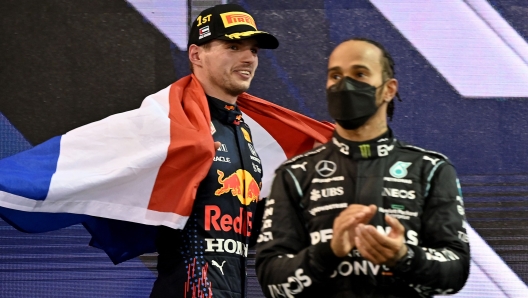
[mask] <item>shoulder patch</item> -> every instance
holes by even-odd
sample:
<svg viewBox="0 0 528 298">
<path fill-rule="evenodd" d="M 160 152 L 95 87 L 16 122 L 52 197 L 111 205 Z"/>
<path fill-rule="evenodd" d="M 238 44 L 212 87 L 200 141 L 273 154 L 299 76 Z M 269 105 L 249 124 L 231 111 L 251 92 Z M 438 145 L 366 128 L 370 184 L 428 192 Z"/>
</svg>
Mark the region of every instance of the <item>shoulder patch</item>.
<svg viewBox="0 0 528 298">
<path fill-rule="evenodd" d="M 315 148 L 309 151 L 291 158 L 283 163 L 282 165 L 287 165 L 296 162 L 305 157 L 315 155 L 325 150 L 326 148 L 325 144 Z"/>
</svg>

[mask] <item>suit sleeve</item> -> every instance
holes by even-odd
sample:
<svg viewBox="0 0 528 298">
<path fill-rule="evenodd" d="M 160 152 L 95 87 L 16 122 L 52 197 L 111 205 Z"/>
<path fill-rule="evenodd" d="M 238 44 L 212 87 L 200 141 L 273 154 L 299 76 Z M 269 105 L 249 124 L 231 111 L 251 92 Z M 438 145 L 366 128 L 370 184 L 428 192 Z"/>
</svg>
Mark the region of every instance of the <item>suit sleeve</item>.
<svg viewBox="0 0 528 298">
<path fill-rule="evenodd" d="M 395 269 L 396 273 L 406 281 L 418 292 L 425 295 L 438 294 L 452 294 L 458 292 L 464 285 L 469 275 L 470 257 L 470 251 L 466 228 L 466 221 L 461 191 L 454 167 L 445 161 L 432 169 L 430 175 L 432 179 L 425 184 L 426 195 L 422 219 L 421 240 L 419 246 L 407 245 L 415 254 L 410 269 L 405 272 L 398 272 L 398 265 Z"/>
<path fill-rule="evenodd" d="M 267 200 L 263 218 L 261 231 L 257 245 L 256 266 L 258 278 L 266 297 L 274 297 L 283 296 L 290 297 L 292 293 L 297 297 L 310 297 L 309 288 L 314 287 L 329 279 L 332 273 L 341 260 L 333 254 L 329 242 L 311 245 L 309 234 L 306 229 L 302 214 L 302 208 L 300 204 L 301 191 L 295 178 L 287 169 L 279 169 L 276 173 L 271 193 Z"/>
<path fill-rule="evenodd" d="M 257 242 L 258 237 L 259 237 L 262 225 L 262 219 L 264 212 L 266 199 L 264 198 L 257 202 L 257 205 L 253 220 L 250 239 L 249 240 L 249 248 L 254 248 Z"/>
</svg>

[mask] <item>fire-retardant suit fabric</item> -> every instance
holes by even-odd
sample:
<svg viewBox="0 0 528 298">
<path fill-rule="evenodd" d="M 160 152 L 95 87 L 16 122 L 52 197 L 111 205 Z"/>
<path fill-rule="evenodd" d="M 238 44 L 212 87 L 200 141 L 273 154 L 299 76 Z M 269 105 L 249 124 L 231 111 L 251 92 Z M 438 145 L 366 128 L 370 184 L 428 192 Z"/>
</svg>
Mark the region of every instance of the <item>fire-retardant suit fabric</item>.
<svg viewBox="0 0 528 298">
<path fill-rule="evenodd" d="M 256 265 L 259 281 L 267 297 L 430 297 L 436 294 L 451 294 L 460 291 L 468 277 L 470 258 L 465 216 L 461 191 L 454 167 L 444 155 L 406 144 L 394 138 L 390 129 L 385 135 L 362 144 L 345 140 L 335 133 L 331 141 L 304 154 L 292 158 L 277 169 L 271 192 L 265 204 L 261 233 L 258 240 Z M 377 212 L 369 223 L 382 233 L 389 234 L 390 228 L 383 218 L 385 214 L 396 217 L 405 228 L 405 244 L 415 253 L 409 266 L 390 268 L 384 265 L 376 265 L 363 258 L 355 248 L 344 258 L 336 257 L 330 247 L 334 219 L 350 204 L 377 205 Z"/>
<path fill-rule="evenodd" d="M 258 235 L 254 222 L 260 224 L 260 218 L 256 215 L 261 185 L 262 171 L 261 161 L 253 146 L 251 132 L 247 124 L 243 122 L 239 108 L 208 96 L 208 102 L 212 118 L 211 131 L 214 141 L 221 143 L 206 178 L 200 183 L 194 204 L 192 213 L 183 230 L 177 230 L 166 227 L 159 227 L 156 244 L 158 251 L 158 277 L 150 297 L 246 297 L 246 268 L 248 248 Z M 253 238 L 251 233 L 257 233 Z"/>
</svg>

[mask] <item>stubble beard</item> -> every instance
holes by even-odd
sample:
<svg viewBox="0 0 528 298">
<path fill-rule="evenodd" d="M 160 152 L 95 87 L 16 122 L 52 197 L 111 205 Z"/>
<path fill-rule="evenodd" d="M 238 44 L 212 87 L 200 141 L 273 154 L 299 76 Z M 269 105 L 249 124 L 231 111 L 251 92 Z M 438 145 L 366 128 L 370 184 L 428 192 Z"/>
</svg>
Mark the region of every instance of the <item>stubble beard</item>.
<svg viewBox="0 0 528 298">
<path fill-rule="evenodd" d="M 247 91 L 249 88 L 251 80 L 246 82 L 237 82 L 232 76 L 226 75 L 223 79 L 222 85 L 219 85 L 223 88 L 226 93 L 232 96 L 238 96 L 243 93 Z"/>
<path fill-rule="evenodd" d="M 237 97 L 248 90 L 251 82 L 251 80 L 239 82 L 234 78 L 234 74 L 228 72 L 221 75 L 216 75 L 209 73 L 209 77 L 210 81 L 220 89 L 227 95 Z"/>
</svg>

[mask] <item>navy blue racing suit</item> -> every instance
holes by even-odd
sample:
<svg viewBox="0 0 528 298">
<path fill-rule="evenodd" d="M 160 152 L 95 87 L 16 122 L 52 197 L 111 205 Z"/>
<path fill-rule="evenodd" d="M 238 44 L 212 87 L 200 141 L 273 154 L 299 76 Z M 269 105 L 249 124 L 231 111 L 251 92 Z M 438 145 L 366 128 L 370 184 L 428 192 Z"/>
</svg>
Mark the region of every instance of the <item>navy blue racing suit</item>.
<svg viewBox="0 0 528 298">
<path fill-rule="evenodd" d="M 208 102 L 212 120 L 211 129 L 214 141 L 220 141 L 221 145 L 217 152 L 212 165 L 206 177 L 199 186 L 191 215 L 184 229 L 178 230 L 160 226 L 156 243 L 158 251 L 158 276 L 150 297 L 246 297 L 246 262 L 249 244 L 256 238 L 253 225 L 255 220 L 261 184 L 262 172 L 261 161 L 253 146 L 251 132 L 248 126 L 243 121 L 238 107 L 208 96 Z"/>
</svg>

